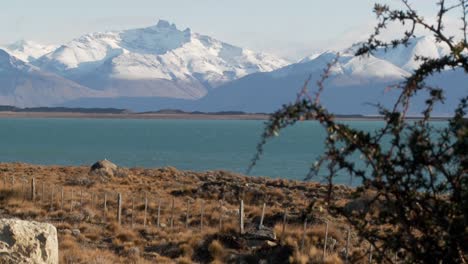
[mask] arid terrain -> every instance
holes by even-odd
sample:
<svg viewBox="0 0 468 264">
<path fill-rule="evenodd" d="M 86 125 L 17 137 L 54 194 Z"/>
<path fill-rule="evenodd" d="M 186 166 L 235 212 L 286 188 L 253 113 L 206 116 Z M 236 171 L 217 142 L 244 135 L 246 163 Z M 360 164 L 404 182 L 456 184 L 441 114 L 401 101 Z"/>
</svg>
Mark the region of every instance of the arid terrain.
<svg viewBox="0 0 468 264">
<path fill-rule="evenodd" d="M 60 263 L 345 263 L 347 246 L 349 250 L 349 262 L 367 262 L 367 245 L 359 240 L 351 229 L 348 243 L 348 226 L 344 220 L 335 218 L 324 212 L 327 188 L 317 183 L 243 176 L 225 171 L 213 171 L 201 172 L 181 171 L 171 167 L 149 169 L 112 167 L 106 166 L 85 166 L 77 167 L 32 165 L 20 163 L 0 163 L 0 217 L 5 218 L 13 217 L 51 223 L 59 230 Z M 351 190 L 344 186 L 334 186 L 333 197 L 345 206 L 349 206 Z M 240 199 L 244 204 L 244 232 L 240 235 Z M 119 193 L 121 198 L 121 224 L 118 223 L 118 199 Z M 263 208 L 265 212 L 262 228 L 259 227 Z"/>
</svg>

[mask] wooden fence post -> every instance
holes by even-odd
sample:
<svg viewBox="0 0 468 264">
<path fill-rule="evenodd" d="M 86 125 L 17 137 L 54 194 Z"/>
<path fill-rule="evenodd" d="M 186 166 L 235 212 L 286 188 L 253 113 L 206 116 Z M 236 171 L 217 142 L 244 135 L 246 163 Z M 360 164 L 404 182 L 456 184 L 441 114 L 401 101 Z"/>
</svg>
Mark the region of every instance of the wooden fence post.
<svg viewBox="0 0 468 264">
<path fill-rule="evenodd" d="M 36 199 L 36 188 L 35 177 L 32 177 L 31 184 L 31 199 L 34 203 Z"/>
<path fill-rule="evenodd" d="M 147 194 L 145 191 L 144 206 L 144 228 L 146 228 L 147 224 L 147 218 L 148 202 Z"/>
<path fill-rule="evenodd" d="M 263 203 L 262 212 L 260 221 L 258 229 L 261 229 L 263 227 L 264 215 L 265 215 L 266 203 Z"/>
<path fill-rule="evenodd" d="M 91 207 L 93 208 L 95 204 L 95 193 L 93 192 L 91 192 Z"/>
<path fill-rule="evenodd" d="M 244 204 L 243 200 L 240 200 L 239 217 L 239 230 L 241 235 L 244 234 Z"/>
<path fill-rule="evenodd" d="M 118 193 L 117 206 L 117 219 L 118 225 L 121 225 L 121 211 L 122 201 L 122 197 L 121 193 Z"/>
<path fill-rule="evenodd" d="M 327 245 L 328 237 L 328 233 L 329 225 L 328 220 L 326 223 L 325 238 L 323 252 L 323 261 L 325 261 L 326 255 Z"/>
<path fill-rule="evenodd" d="M 186 229 L 188 229 L 189 225 L 189 217 L 190 203 L 190 199 L 187 199 L 186 217 L 185 226 Z"/>
<path fill-rule="evenodd" d="M 175 204 L 174 198 L 172 198 L 171 212 L 170 227 L 172 229 L 173 229 L 174 223 L 174 205 L 175 207 L 174 202 Z"/>
<path fill-rule="evenodd" d="M 346 246 L 345 262 L 346 264 L 348 263 L 349 253 L 350 239 L 350 235 L 351 229 L 348 227 L 347 237 Z"/>
<path fill-rule="evenodd" d="M 80 192 L 80 208 L 82 211 L 83 207 L 83 191 L 81 187 Z"/>
<path fill-rule="evenodd" d="M 27 199 L 27 195 L 26 186 L 27 180 L 26 183 L 23 179 L 21 186 L 21 191 L 23 198 L 23 202 Z"/>
<path fill-rule="evenodd" d="M 132 196 L 132 206 L 131 221 L 131 227 L 134 228 L 134 219 L 135 203 L 135 198 L 136 197 Z"/>
<path fill-rule="evenodd" d="M 56 187 L 52 186 L 51 196 L 50 205 L 50 211 L 53 211 L 53 207 L 55 192 L 55 188 Z"/>
<path fill-rule="evenodd" d="M 104 216 L 107 211 L 107 194 L 105 191 L 104 196 L 104 209 L 103 207 L 104 211 Z"/>
<path fill-rule="evenodd" d="M 45 183 L 43 179 L 42 183 L 41 198 L 42 203 L 45 203 Z"/>
<path fill-rule="evenodd" d="M 205 201 L 201 200 L 200 217 L 200 231 L 203 231 L 204 214 L 204 202 Z"/>
<path fill-rule="evenodd" d="M 74 211 L 73 210 L 73 205 L 74 193 L 74 189 L 71 190 L 70 206 L 70 212 Z"/>
<path fill-rule="evenodd" d="M 287 218 L 287 209 L 285 209 L 283 216 L 282 231 L 281 239 L 284 240 L 286 228 Z"/>
<path fill-rule="evenodd" d="M 219 221 L 219 229 L 221 232 L 223 225 L 223 215 L 224 217 L 223 203 L 221 199 L 220 203 L 220 207 L 219 214 L 220 212 Z"/>
<path fill-rule="evenodd" d="M 303 232 L 301 244 L 300 251 L 303 252 L 305 245 L 305 240 L 307 228 L 307 217 L 305 217 L 303 228 Z"/>
<path fill-rule="evenodd" d="M 64 188 L 62 185 L 61 190 L 61 205 L 60 209 L 61 208 L 60 210 L 63 210 L 64 206 Z"/>
<path fill-rule="evenodd" d="M 160 220 L 161 204 L 161 199 L 159 195 L 158 199 L 158 203 L 157 218 L 157 228 L 160 228 Z"/>
</svg>

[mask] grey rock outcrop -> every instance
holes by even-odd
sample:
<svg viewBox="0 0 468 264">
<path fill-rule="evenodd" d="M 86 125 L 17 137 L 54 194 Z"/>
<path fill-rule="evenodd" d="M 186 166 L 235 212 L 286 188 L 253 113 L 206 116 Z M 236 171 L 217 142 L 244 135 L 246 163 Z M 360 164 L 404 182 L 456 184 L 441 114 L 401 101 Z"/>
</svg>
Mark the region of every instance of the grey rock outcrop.
<svg viewBox="0 0 468 264">
<path fill-rule="evenodd" d="M 37 264 L 54 264 L 58 263 L 58 246 L 57 231 L 55 227 L 51 224 L 20 220 L 16 219 L 0 219 L 0 263 L 13 264 L 24 264 L 28 263 Z"/>
<path fill-rule="evenodd" d="M 127 177 L 129 173 L 128 174 L 128 170 L 120 167 L 106 159 L 104 159 L 93 164 L 90 169 L 90 174 L 100 176 L 104 178 L 119 177 Z"/>
</svg>

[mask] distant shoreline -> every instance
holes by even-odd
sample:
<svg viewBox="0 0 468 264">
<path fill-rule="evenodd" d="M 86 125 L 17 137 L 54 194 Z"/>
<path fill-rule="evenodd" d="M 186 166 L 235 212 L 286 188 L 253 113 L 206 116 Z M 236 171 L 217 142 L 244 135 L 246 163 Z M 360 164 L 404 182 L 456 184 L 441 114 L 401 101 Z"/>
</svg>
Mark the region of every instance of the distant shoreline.
<svg viewBox="0 0 468 264">
<path fill-rule="evenodd" d="M 117 113 L 93 113 L 71 112 L 27 112 L 5 111 L 0 111 L 0 119 L 21 118 L 31 118 L 35 119 L 48 118 L 65 118 L 88 119 L 143 119 L 166 120 L 174 119 L 179 120 L 266 120 L 271 116 L 267 114 L 256 114 L 244 113 L 240 114 L 220 113 L 160 113 L 156 112 L 138 113 L 129 113 L 125 112 Z M 342 116 L 336 115 L 337 120 L 350 121 L 383 121 L 382 117 L 378 116 Z M 448 117 L 436 117 L 431 119 L 434 121 L 444 121 L 448 119 Z M 408 120 L 416 120 L 421 119 L 418 117 L 409 117 Z"/>
</svg>

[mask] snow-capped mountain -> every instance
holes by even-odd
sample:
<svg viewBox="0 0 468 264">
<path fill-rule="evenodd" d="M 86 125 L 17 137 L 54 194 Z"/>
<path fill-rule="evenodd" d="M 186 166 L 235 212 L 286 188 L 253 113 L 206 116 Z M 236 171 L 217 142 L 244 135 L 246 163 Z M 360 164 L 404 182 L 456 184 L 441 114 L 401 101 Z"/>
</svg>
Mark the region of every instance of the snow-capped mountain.
<svg viewBox="0 0 468 264">
<path fill-rule="evenodd" d="M 87 99 L 83 98 L 67 103 L 68 106 L 106 107 L 127 108 L 139 111 L 144 111 L 168 108 L 173 108 L 191 111 L 234 111 L 257 112 L 273 112 L 283 105 L 294 101 L 305 80 L 310 76 L 309 91 L 313 94 L 317 89 L 316 83 L 327 64 L 333 61 L 337 57 L 337 52 L 328 51 L 305 58 L 298 62 L 270 72 L 255 73 L 227 83 L 211 91 L 204 97 L 195 101 L 144 97 L 101 99 Z M 386 53 L 379 51 L 373 55 L 357 57 L 351 53 L 354 47 L 341 52 L 337 64 L 332 67 L 330 78 L 325 81 L 325 89 L 321 97 L 322 103 L 334 113 L 343 114 L 359 114 L 370 115 L 377 114 L 375 104 L 380 103 L 390 106 L 397 96 L 397 91 L 386 88 L 401 81 L 417 66 L 414 56 L 419 55 L 435 57 L 444 55 L 444 50 L 437 48 L 439 44 L 429 38 L 425 37 L 413 40 L 411 45 L 406 48 L 391 50 Z M 445 89 L 446 100 L 444 105 L 439 105 L 434 109 L 437 115 L 451 115 L 454 107 L 458 104 L 458 99 L 468 93 L 468 75 L 462 71 L 448 70 L 430 77 L 427 83 Z M 424 92 L 419 92 L 409 111 L 411 115 L 419 115 L 424 104 Z"/>
<path fill-rule="evenodd" d="M 104 96 L 101 93 L 82 86 L 54 74 L 44 72 L 37 68 L 10 55 L 5 51 L 0 49 L 0 105 L 12 105 L 21 107 L 40 106 L 47 106 L 59 104 L 79 98 L 85 97 Z"/>
<path fill-rule="evenodd" d="M 404 77 L 409 75 L 409 73 L 388 61 L 372 56 L 373 55 L 357 57 L 350 53 L 340 53 L 337 63 L 331 68 L 331 74 L 339 77 L 334 81 L 342 85 L 361 84 L 372 82 L 373 80 L 384 81 L 400 80 Z M 271 72 L 271 76 L 278 78 L 290 75 L 313 73 L 318 71 L 322 71 L 326 68 L 327 64 L 332 62 L 338 56 L 337 52 L 329 51 L 303 59 L 299 63 L 293 64 Z"/>
<path fill-rule="evenodd" d="M 142 96 L 196 99 L 203 97 L 210 89 L 252 73 L 271 71 L 287 65 L 287 61 L 270 55 L 258 53 L 222 42 L 210 37 L 194 33 L 189 29 L 179 30 L 175 25 L 161 19 L 157 25 L 145 28 L 89 34 L 81 37 L 61 46 L 54 51 L 38 59 L 34 64 L 44 70 L 53 72 L 87 87 L 98 90 L 105 90 L 120 96 Z"/>
<path fill-rule="evenodd" d="M 32 62 L 42 56 L 50 52 L 51 52 L 58 47 L 54 45 L 44 45 L 36 42 L 30 41 L 21 40 L 14 43 L 4 46 L 3 49 L 11 55 L 25 62 Z"/>
<path fill-rule="evenodd" d="M 421 62 L 416 60 L 416 56 L 421 56 L 431 58 L 439 58 L 449 53 L 449 47 L 444 44 L 437 42 L 433 36 L 423 36 L 413 39 L 408 47 L 400 46 L 392 49 L 384 50 L 382 49 L 376 52 L 375 52 L 374 56 L 387 61 L 399 67 L 404 70 L 411 72 L 419 66 Z"/>
<path fill-rule="evenodd" d="M 295 100 L 297 94 L 305 79 L 312 75 L 311 91 L 328 63 L 334 60 L 338 52 L 331 51 L 315 54 L 289 65 L 287 61 L 273 56 L 255 52 L 228 44 L 210 37 L 194 33 L 190 29 L 180 30 L 173 24 L 160 20 L 156 25 L 145 28 L 89 34 L 73 40 L 50 51 L 50 47 L 23 41 L 10 46 L 7 52 L 0 52 L 0 104 L 23 106 L 112 107 L 143 111 L 171 108 L 193 111 L 225 111 L 272 112 L 282 105 Z M 341 51 L 338 61 L 332 68 L 322 100 L 334 112 L 344 114 L 375 114 L 376 110 L 371 104 L 392 102 L 395 92 L 386 92 L 385 88 L 402 80 L 418 66 L 417 55 L 437 58 L 446 54 L 447 49 L 430 37 L 415 38 L 408 47 L 377 51 L 373 55 L 357 57 L 353 54 L 357 46 Z M 430 78 L 430 83 L 447 89 L 446 107 L 457 105 L 456 98 L 468 94 L 467 75 L 460 71 L 446 71 Z M 451 114 L 449 109 L 437 108 L 439 114 Z M 414 105 L 412 114 L 418 114 L 417 106 L 424 105 L 422 101 Z M 15 51 L 22 60 L 15 58 Z"/>
<path fill-rule="evenodd" d="M 439 58 L 448 52 L 446 48 L 430 37 L 414 38 L 408 47 L 399 47 L 395 49 L 380 50 L 371 55 L 357 57 L 352 53 L 353 47 L 341 52 L 338 61 L 331 69 L 331 75 L 325 84 L 326 88 L 321 98 L 325 105 L 334 112 L 341 114 L 377 114 L 377 110 L 374 105 L 378 103 L 389 106 L 395 99 L 397 91 L 390 91 L 386 88 L 403 80 L 421 63 L 415 60 L 415 56 L 423 56 L 433 58 Z M 337 57 L 337 52 L 328 51 L 323 53 L 310 56 L 296 63 L 271 72 L 254 74 L 229 83 L 212 92 L 200 100 L 197 106 L 193 106 L 194 110 L 207 111 L 223 111 L 236 110 L 250 112 L 272 112 L 284 104 L 294 101 L 298 92 L 309 75 L 313 77 L 308 90 L 316 91 L 316 83 L 326 66 Z M 428 79 L 428 84 L 445 88 L 446 104 L 435 107 L 438 115 L 450 115 L 459 98 L 468 93 L 468 75 L 462 71 L 447 70 L 435 75 Z M 410 110 L 411 115 L 419 115 L 424 104 L 423 96 L 425 92 L 420 92 Z"/>
</svg>

